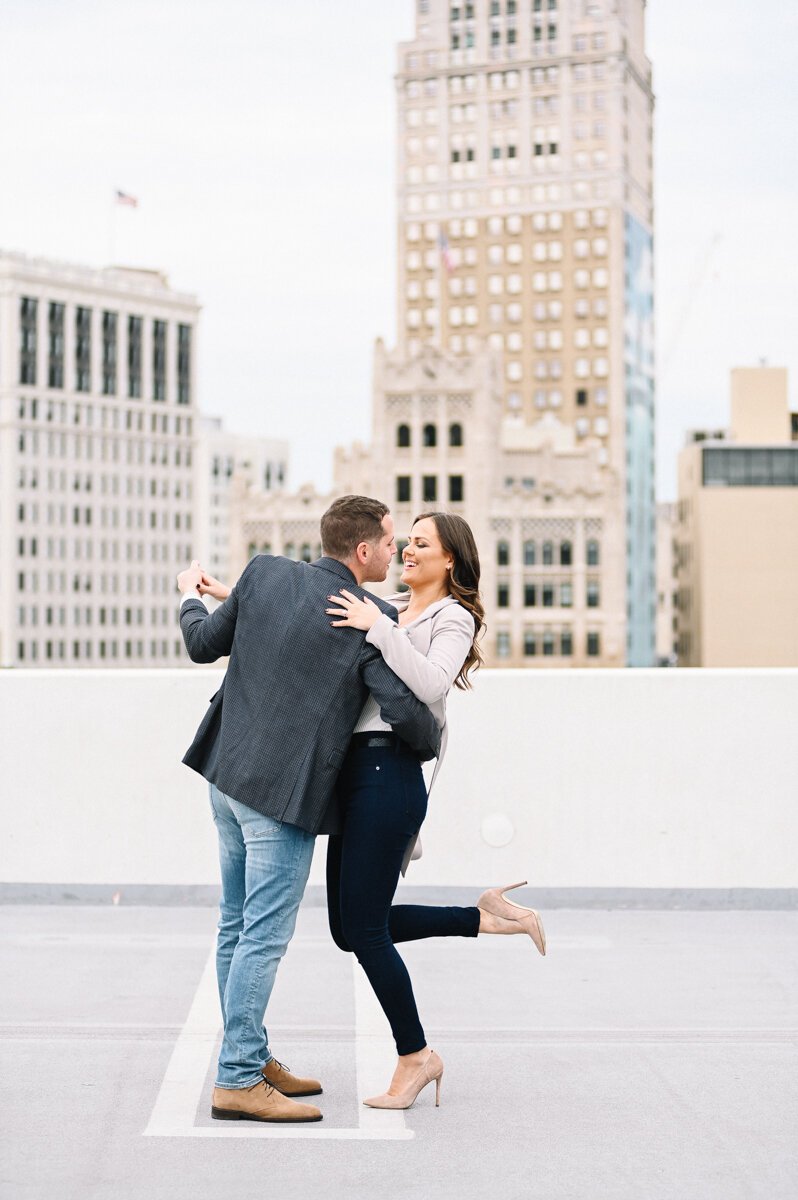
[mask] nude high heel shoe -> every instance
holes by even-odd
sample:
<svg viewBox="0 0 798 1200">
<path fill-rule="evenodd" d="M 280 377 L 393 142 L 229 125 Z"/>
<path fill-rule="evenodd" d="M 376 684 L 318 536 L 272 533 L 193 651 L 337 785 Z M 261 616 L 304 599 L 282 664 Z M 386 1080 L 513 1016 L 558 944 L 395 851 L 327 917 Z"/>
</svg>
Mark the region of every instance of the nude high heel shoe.
<svg viewBox="0 0 798 1200">
<path fill-rule="evenodd" d="M 429 1056 L 413 1082 L 402 1092 L 396 1095 L 385 1094 L 364 1100 L 364 1105 L 379 1109 L 407 1109 L 411 1107 L 424 1087 L 434 1081 L 436 1085 L 436 1107 L 440 1105 L 440 1094 L 443 1071 L 443 1063 L 440 1057 L 434 1050 L 430 1050 Z"/>
<path fill-rule="evenodd" d="M 513 885 L 488 889 L 480 897 L 477 902 L 477 907 L 495 916 L 519 923 L 530 936 L 541 955 L 546 955 L 546 941 L 543 926 L 537 911 L 518 904 L 505 898 L 505 893 L 525 885 L 529 881 L 522 881 Z"/>
</svg>

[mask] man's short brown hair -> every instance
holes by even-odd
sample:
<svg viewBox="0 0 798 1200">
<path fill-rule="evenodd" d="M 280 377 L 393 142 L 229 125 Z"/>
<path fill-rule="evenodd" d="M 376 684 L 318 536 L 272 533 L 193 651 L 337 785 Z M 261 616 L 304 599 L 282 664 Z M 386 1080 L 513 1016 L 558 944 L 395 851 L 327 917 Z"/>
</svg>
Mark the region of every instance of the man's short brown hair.
<svg viewBox="0 0 798 1200">
<path fill-rule="evenodd" d="M 354 556 L 357 546 L 364 541 L 371 544 L 378 542 L 384 533 L 382 522 L 389 510 L 385 504 L 375 499 L 358 495 L 349 495 L 337 499 L 322 516 L 320 526 L 323 555 L 346 562 Z"/>
</svg>

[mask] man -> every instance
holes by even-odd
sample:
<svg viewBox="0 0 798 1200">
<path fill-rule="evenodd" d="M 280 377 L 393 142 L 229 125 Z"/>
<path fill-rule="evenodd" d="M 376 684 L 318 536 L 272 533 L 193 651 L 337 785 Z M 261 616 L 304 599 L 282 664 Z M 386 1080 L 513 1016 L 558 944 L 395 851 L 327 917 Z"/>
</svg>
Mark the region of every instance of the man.
<svg viewBox="0 0 798 1200">
<path fill-rule="evenodd" d="M 438 754 L 441 735 L 432 716 L 391 671 L 360 631 L 334 629 L 326 612 L 329 594 L 344 586 L 362 595 L 361 584 L 385 580 L 395 549 L 393 519 L 384 503 L 364 497 L 350 495 L 334 502 L 321 519 L 322 558 L 311 564 L 265 555 L 253 557 L 223 605 L 210 615 L 200 597 L 201 569 L 197 562 L 178 576 L 181 628 L 190 659 L 204 664 L 229 654 L 227 673 L 183 761 L 209 780 L 213 816 L 219 837 L 222 893 L 217 952 L 217 973 L 224 1029 L 211 1113 L 215 1118 L 267 1121 L 320 1121 L 320 1109 L 290 1098 L 321 1093 L 319 1081 L 292 1076 L 271 1054 L 263 1021 L 278 966 L 293 933 L 299 904 L 307 881 L 316 832 L 338 832 L 333 789 L 353 730 L 369 692 L 379 704 L 383 719 L 426 760 Z M 374 597 L 383 610 L 396 617 L 391 606 Z"/>
</svg>

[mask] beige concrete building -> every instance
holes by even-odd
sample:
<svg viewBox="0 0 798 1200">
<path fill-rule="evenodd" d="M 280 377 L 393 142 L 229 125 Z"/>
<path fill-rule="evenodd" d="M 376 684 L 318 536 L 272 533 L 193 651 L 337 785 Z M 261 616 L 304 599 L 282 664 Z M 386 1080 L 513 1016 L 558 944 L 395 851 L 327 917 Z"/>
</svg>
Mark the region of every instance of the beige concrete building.
<svg viewBox="0 0 798 1200">
<path fill-rule="evenodd" d="M 532 427 L 552 416 L 573 429 L 576 443 L 595 446 L 596 462 L 617 473 L 624 551 L 615 558 L 627 610 L 624 659 L 630 666 L 653 663 L 655 610 L 653 445 L 652 110 L 651 72 L 644 45 L 644 0 L 476 0 L 472 3 L 417 0 L 415 39 L 399 46 L 397 75 L 398 349 L 412 360 L 428 341 L 453 354 L 475 354 L 484 342 L 504 355 L 500 389 L 503 411 Z"/>
<path fill-rule="evenodd" d="M 116 268 L 100 270 L 0 252 L 0 666 L 171 666 L 187 661 L 174 616 L 175 574 L 194 554 L 196 490 L 196 328 L 199 310 L 195 297 L 173 291 L 162 272 Z"/>
<path fill-rule="evenodd" d="M 480 551 L 488 631 L 483 650 L 489 664 L 512 666 L 623 666 L 625 615 L 618 559 L 624 553 L 619 486 L 616 475 L 598 461 L 598 446 L 577 441 L 573 429 L 552 415 L 533 426 L 504 413 L 501 355 L 486 350 L 473 356 L 447 354 L 426 343 L 412 360 L 377 343 L 375 350 L 372 443 L 336 450 L 333 493 L 321 497 L 308 487 L 293 495 L 269 496 L 240 484 L 235 501 L 237 516 L 236 574 L 254 552 L 280 553 L 310 561 L 319 554 L 318 519 L 334 496 L 354 492 L 382 496 L 392 507 L 400 548 L 416 514 L 438 508 L 461 513 L 473 528 Z M 384 590 L 396 590 L 400 569 L 397 562 Z"/>
<path fill-rule="evenodd" d="M 221 418 L 200 416 L 197 450 L 198 475 L 197 532 L 196 544 L 198 557 L 204 568 L 217 578 L 226 579 L 230 577 L 232 566 L 230 554 L 231 546 L 230 499 L 236 476 L 248 487 L 268 493 L 283 490 L 286 484 L 288 467 L 288 442 L 234 433 L 224 429 Z"/>
<path fill-rule="evenodd" d="M 733 370 L 731 388 L 731 426 L 725 439 L 695 434 L 680 455 L 677 527 L 678 633 L 678 661 L 681 666 L 741 667 L 746 666 L 798 666 L 798 417 L 788 411 L 786 369 L 761 367 Z"/>
</svg>

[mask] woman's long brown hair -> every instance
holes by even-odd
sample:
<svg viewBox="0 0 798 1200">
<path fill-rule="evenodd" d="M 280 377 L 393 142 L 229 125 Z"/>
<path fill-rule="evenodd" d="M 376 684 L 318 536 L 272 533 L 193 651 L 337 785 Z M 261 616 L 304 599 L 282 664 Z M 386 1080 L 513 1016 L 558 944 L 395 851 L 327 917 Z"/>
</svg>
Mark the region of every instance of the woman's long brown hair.
<svg viewBox="0 0 798 1200">
<path fill-rule="evenodd" d="M 484 609 L 479 591 L 480 573 L 480 562 L 475 540 L 469 524 L 459 515 L 440 512 L 425 512 L 416 517 L 413 524 L 427 518 L 434 522 L 443 550 L 453 558 L 453 567 L 448 573 L 450 594 L 472 615 L 475 626 L 474 638 L 467 657 L 455 681 L 455 686 L 463 691 L 473 686 L 468 678 L 469 671 L 482 665 L 483 659 L 478 642 L 481 632 L 485 628 Z"/>
</svg>

